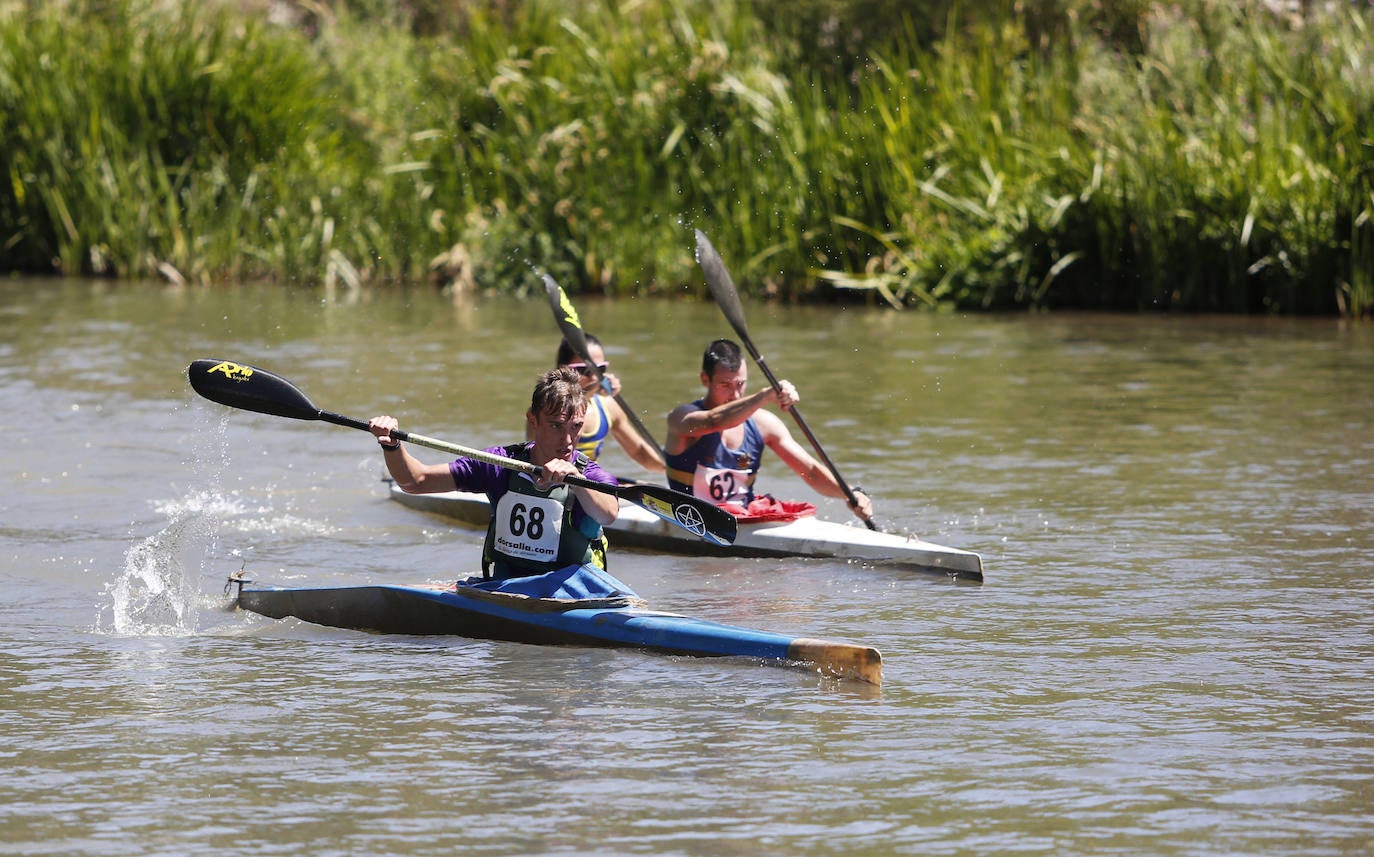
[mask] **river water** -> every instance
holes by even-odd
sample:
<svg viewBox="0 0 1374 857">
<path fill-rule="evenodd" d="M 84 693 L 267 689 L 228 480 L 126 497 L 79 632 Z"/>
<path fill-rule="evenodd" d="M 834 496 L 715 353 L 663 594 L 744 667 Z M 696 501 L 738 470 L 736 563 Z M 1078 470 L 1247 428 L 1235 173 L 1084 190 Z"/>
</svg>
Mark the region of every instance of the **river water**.
<svg viewBox="0 0 1374 857">
<path fill-rule="evenodd" d="M 389 501 L 375 444 L 356 430 L 232 411 L 194 396 L 184 376 L 191 359 L 217 356 L 266 367 L 297 383 L 321 408 L 361 418 L 391 412 L 410 430 L 475 447 L 518 439 L 533 377 L 552 362 L 557 335 L 544 300 L 449 299 L 423 289 L 349 296 L 251 286 L 195 291 L 139 282 L 0 281 L 0 579 L 0 853 L 21 855 L 378 854 L 986 855 L 1366 855 L 1374 848 L 1374 328 L 1326 320 L 1081 316 L 979 317 L 746 305 L 752 334 L 773 369 L 800 387 L 803 414 L 847 479 L 871 491 L 884 525 L 982 554 L 988 578 L 982 587 L 846 562 L 696 559 L 620 551 L 611 567 L 656 607 L 733 624 L 876 645 L 886 660 L 880 691 L 754 662 L 440 638 L 383 637 L 227 612 L 224 578 L 243 567 L 260 580 L 299 584 L 443 581 L 474 571 L 481 536 Z M 700 350 L 730 329 L 709 302 L 578 300 L 585 327 L 605 339 L 628 401 L 660 437 L 666 410 L 697 395 Z M 800 482 L 772 459 L 765 486 L 779 496 L 807 497 Z M 610 469 L 643 476 L 613 451 Z M 820 502 L 825 517 L 845 518 L 836 501 Z"/>
</svg>

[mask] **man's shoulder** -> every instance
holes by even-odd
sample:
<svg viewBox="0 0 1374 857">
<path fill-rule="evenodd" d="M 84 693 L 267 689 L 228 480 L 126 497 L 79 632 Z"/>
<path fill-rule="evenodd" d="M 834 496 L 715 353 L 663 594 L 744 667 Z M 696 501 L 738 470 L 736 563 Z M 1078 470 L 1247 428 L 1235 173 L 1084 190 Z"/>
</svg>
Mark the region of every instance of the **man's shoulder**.
<svg viewBox="0 0 1374 857">
<path fill-rule="evenodd" d="M 495 480 L 505 475 L 506 469 L 496 464 L 467 457 L 459 457 L 450 462 L 449 468 L 451 473 L 457 476 L 461 475 L 469 480 Z M 528 444 L 524 442 L 485 447 L 481 451 L 492 455 L 519 460 Z"/>
<path fill-rule="evenodd" d="M 691 414 L 707 410 L 702 400 L 697 400 L 676 405 L 667 415 L 667 418 L 670 423 L 684 419 Z"/>
<path fill-rule="evenodd" d="M 752 414 L 750 419 L 758 429 L 765 439 L 769 440 L 782 439 L 790 437 L 790 432 L 782 419 L 771 411 L 761 409 Z"/>
</svg>

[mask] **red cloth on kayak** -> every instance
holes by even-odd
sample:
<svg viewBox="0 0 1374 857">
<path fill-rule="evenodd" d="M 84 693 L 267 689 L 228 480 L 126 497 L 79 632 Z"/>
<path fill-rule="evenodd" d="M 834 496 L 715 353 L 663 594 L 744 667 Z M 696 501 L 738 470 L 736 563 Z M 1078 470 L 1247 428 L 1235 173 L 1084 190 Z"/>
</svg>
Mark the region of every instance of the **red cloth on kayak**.
<svg viewBox="0 0 1374 857">
<path fill-rule="evenodd" d="M 737 503 L 726 503 L 721 506 L 741 523 L 786 522 L 815 514 L 817 510 L 814 504 L 802 501 L 787 501 L 779 500 L 769 495 L 761 495 L 755 497 L 747 508 Z"/>
</svg>

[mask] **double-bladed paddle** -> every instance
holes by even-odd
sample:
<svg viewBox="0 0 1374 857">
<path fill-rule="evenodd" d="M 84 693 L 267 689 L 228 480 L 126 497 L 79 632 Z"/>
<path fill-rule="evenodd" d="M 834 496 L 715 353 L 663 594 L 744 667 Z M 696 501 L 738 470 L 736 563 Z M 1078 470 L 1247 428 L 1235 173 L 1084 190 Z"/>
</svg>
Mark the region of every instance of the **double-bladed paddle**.
<svg viewBox="0 0 1374 857">
<path fill-rule="evenodd" d="M 318 409 L 301 390 L 287 380 L 260 368 L 225 360 L 199 359 L 189 364 L 188 375 L 191 386 L 201 396 L 226 406 L 270 415 L 302 420 L 317 420 L 370 432 L 368 422 Z M 664 487 L 645 484 L 613 486 L 575 475 L 564 478 L 566 483 L 617 496 L 716 545 L 729 546 L 737 535 L 737 521 L 725 510 L 687 494 Z M 469 458 L 538 477 L 543 469 L 530 463 L 396 429 L 389 432 L 392 438 Z"/>
<path fill-rule="evenodd" d="M 591 357 L 587 341 L 576 310 L 559 284 L 549 274 L 544 274 L 543 279 L 553 315 L 565 339 L 575 352 L 596 375 L 603 388 L 611 392 L 603 371 Z M 627 416 L 636 432 L 654 449 L 662 456 L 662 449 L 635 413 L 618 394 L 613 394 L 613 398 Z"/>
<path fill-rule="evenodd" d="M 780 384 L 749 335 L 742 306 L 734 283 L 720 256 L 705 234 L 699 229 L 695 231 L 697 242 L 697 257 L 713 297 L 728 321 L 771 385 L 776 390 L 780 390 Z M 843 478 L 794 404 L 789 410 L 796 422 L 836 481 L 852 507 L 857 502 L 853 491 Z M 870 530 L 878 530 L 877 524 L 870 518 L 863 518 L 864 522 Z"/>
</svg>

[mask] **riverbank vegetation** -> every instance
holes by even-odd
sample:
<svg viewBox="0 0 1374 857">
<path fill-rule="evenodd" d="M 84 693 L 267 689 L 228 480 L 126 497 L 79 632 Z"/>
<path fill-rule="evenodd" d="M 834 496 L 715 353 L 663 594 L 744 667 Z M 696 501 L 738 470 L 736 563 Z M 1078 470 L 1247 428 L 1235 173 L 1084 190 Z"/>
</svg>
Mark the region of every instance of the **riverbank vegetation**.
<svg viewBox="0 0 1374 857">
<path fill-rule="evenodd" d="M 375 0 L 292 6 L 159 0 L 83 0 L 46 4 L 0 3 L 0 269 L 217 283 L 252 277 L 359 288 L 428 280 L 456 289 L 534 290 L 546 270 L 571 290 L 623 295 L 703 293 L 691 229 L 709 234 L 745 292 L 801 299 L 860 293 L 895 305 L 970 309 L 1073 308 L 1371 315 L 1374 300 L 1374 8 L 1358 3 L 1305 4 L 1301 10 L 1215 0 L 1160 4 L 1136 0 L 973 0 L 914 5 L 896 0 L 422 0 L 402 8 Z"/>
</svg>

